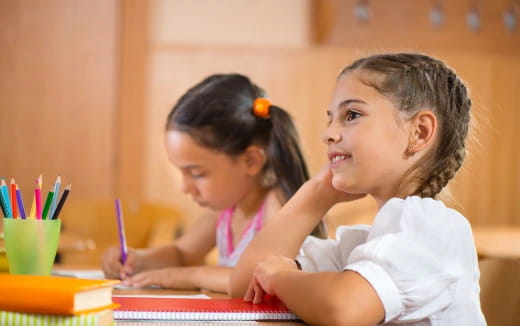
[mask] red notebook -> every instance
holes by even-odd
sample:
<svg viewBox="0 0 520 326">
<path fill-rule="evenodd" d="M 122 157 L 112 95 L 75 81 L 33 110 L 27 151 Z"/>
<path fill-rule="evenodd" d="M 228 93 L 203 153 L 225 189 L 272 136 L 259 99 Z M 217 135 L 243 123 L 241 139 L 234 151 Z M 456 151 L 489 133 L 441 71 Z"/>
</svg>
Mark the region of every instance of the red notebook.
<svg viewBox="0 0 520 326">
<path fill-rule="evenodd" d="M 157 297 L 113 296 L 112 298 L 113 302 L 121 306 L 114 310 L 114 320 L 150 320 L 173 321 L 197 321 L 250 320 L 299 320 L 281 301 L 274 297 L 267 297 L 262 304 L 253 304 L 248 302 L 244 302 L 242 298 L 232 299 L 213 299 Z"/>
</svg>

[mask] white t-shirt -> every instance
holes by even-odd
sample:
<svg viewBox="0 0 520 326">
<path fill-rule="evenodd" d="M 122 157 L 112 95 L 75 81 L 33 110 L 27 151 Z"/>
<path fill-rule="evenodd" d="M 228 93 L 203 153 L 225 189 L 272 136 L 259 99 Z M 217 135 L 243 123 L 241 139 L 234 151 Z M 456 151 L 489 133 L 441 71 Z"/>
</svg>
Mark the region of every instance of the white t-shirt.
<svg viewBox="0 0 520 326">
<path fill-rule="evenodd" d="M 336 240 L 322 240 L 309 236 L 302 246 L 300 254 L 297 258 L 304 271 L 336 271 L 351 270 L 356 272 L 366 279 L 376 291 L 385 309 L 385 325 L 403 324 L 410 325 L 474 326 L 487 325 L 480 307 L 479 290 L 479 275 L 478 262 L 471 229 L 467 220 L 458 212 L 445 206 L 442 202 L 428 198 L 413 197 L 404 199 L 392 198 L 380 209 L 371 227 L 367 225 L 345 226 L 339 227 L 336 234 Z"/>
</svg>

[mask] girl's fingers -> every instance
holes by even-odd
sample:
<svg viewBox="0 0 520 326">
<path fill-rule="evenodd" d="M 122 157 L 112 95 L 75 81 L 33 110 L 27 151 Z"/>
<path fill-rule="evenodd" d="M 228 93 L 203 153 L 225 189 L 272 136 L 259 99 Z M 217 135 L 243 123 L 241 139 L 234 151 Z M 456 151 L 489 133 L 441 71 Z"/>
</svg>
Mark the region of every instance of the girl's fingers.
<svg viewBox="0 0 520 326">
<path fill-rule="evenodd" d="M 144 273 L 139 273 L 126 279 L 123 282 L 124 285 L 131 286 L 137 288 L 144 287 L 148 285 L 149 285 L 150 281 L 148 276 Z"/>
<path fill-rule="evenodd" d="M 121 279 L 130 277 L 130 276 L 134 275 L 132 266 L 129 266 L 125 264 L 122 268 L 120 272 Z"/>
<path fill-rule="evenodd" d="M 122 268 L 122 266 L 119 261 L 117 255 L 114 255 L 113 248 L 111 248 L 104 254 L 103 259 L 103 269 L 106 276 L 106 277 L 111 278 L 118 278 Z"/>
<path fill-rule="evenodd" d="M 252 279 L 249 284 L 248 288 L 244 297 L 244 301 L 249 302 L 250 302 L 253 300 L 254 296 L 254 291 L 253 284 L 257 282 L 253 279 Z"/>
<path fill-rule="evenodd" d="M 254 284 L 253 289 L 254 287 L 254 297 L 253 302 L 254 304 L 258 304 L 262 303 L 265 293 L 264 291 L 258 282 L 255 281 Z"/>
<path fill-rule="evenodd" d="M 138 257 L 136 257 L 136 253 L 133 249 L 129 249 L 127 259 L 125 263 L 122 267 L 120 274 L 121 274 L 121 278 L 126 278 L 131 276 L 140 271 L 138 268 L 135 268 L 136 263 L 138 263 Z"/>
</svg>

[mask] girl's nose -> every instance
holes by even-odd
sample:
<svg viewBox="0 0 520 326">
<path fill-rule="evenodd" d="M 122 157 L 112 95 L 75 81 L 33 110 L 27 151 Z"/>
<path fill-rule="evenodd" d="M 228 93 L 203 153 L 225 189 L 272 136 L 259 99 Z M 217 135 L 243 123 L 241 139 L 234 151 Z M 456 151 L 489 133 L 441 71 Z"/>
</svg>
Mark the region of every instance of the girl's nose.
<svg viewBox="0 0 520 326">
<path fill-rule="evenodd" d="M 323 131 L 321 136 L 322 140 L 326 145 L 339 142 L 342 138 L 341 134 L 335 129 L 330 126 L 324 131 Z"/>
</svg>

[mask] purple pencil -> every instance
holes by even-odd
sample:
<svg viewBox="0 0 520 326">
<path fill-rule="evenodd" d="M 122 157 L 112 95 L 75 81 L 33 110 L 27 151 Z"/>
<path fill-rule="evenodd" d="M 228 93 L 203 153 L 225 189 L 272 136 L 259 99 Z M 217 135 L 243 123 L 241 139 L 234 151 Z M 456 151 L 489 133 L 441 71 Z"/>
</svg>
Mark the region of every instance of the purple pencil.
<svg viewBox="0 0 520 326">
<path fill-rule="evenodd" d="M 17 200 L 19 213 L 21 218 L 24 219 L 26 218 L 26 213 L 25 213 L 23 201 L 21 191 L 17 185 L 16 187 L 16 198 Z"/>
<path fill-rule="evenodd" d="M 124 228 L 123 215 L 121 207 L 121 203 L 119 199 L 116 199 L 115 202 L 116 209 L 116 213 L 118 228 L 120 246 L 121 264 L 125 264 L 127 257 L 128 252 Z"/>
</svg>

